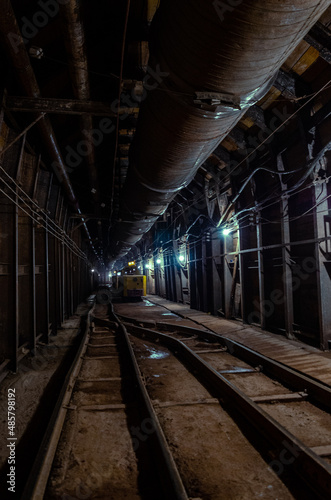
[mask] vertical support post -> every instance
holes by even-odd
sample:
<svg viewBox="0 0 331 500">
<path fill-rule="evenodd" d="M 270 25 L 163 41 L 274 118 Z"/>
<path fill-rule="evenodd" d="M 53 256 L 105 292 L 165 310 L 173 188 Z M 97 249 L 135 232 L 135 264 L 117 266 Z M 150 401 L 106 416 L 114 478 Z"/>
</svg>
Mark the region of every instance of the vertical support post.
<svg viewBox="0 0 331 500">
<path fill-rule="evenodd" d="M 259 292 L 260 314 L 260 320 L 261 328 L 264 330 L 266 327 L 265 306 L 264 308 L 265 300 L 264 274 L 264 269 L 263 252 L 262 248 L 263 246 L 262 229 L 260 217 L 258 214 L 257 219 L 256 229 L 257 233 L 258 260 L 258 272 Z"/>
<path fill-rule="evenodd" d="M 293 328 L 294 317 L 293 314 L 293 294 L 292 285 L 291 254 L 291 248 L 290 241 L 291 243 L 290 232 L 289 215 L 288 196 L 283 195 L 280 201 L 281 223 L 281 235 L 283 247 L 282 250 L 283 274 L 284 292 L 284 306 L 285 324 L 286 336 L 290 339 L 294 339 Z"/>
<path fill-rule="evenodd" d="M 212 265 L 212 270 L 213 292 L 213 314 L 217 314 L 217 312 L 222 306 L 222 285 L 220 275 L 221 264 L 220 249 L 220 241 L 218 236 L 219 232 L 218 230 L 211 233 L 212 251 L 211 249 Z"/>
<path fill-rule="evenodd" d="M 233 277 L 231 272 L 229 258 L 228 253 L 228 249 L 229 243 L 227 237 L 225 237 L 224 240 L 224 283 L 225 305 L 225 317 L 228 319 L 232 317 L 231 298 L 231 294 Z"/>
<path fill-rule="evenodd" d="M 14 284 L 14 312 L 15 310 L 13 345 L 13 350 L 12 369 L 15 374 L 18 369 L 18 359 L 19 337 L 19 279 L 18 256 L 19 247 L 18 232 L 18 206 L 14 204 L 14 225 L 13 229 L 14 245 L 15 256 L 14 257 L 14 268 L 13 272 Z M 15 200 L 18 204 L 18 197 L 16 193 Z M 16 192 L 17 194 L 17 187 Z"/>
<path fill-rule="evenodd" d="M 46 323 L 44 329 L 43 341 L 47 344 L 49 343 L 49 336 L 50 314 L 50 307 L 49 278 L 49 240 L 48 223 L 46 220 L 45 233 L 45 282 L 46 304 Z"/>
<path fill-rule="evenodd" d="M 73 293 L 74 289 L 73 272 L 73 258 L 72 253 L 73 252 L 69 251 L 69 264 L 70 284 L 70 307 L 71 315 L 75 314 L 74 313 L 74 297 Z"/>
<path fill-rule="evenodd" d="M 31 281 L 32 289 L 32 323 L 31 348 L 32 354 L 35 354 L 36 342 L 36 274 L 35 243 L 35 223 L 32 219 L 31 222 L 31 256 L 32 260 L 31 264 L 32 282 Z"/>
<path fill-rule="evenodd" d="M 201 256 L 202 256 L 201 268 L 202 274 L 202 283 L 201 304 L 201 308 L 204 312 L 208 312 L 208 295 L 207 270 L 207 257 L 206 240 L 206 236 L 204 235 L 201 242 L 202 248 Z"/>
<path fill-rule="evenodd" d="M 316 244 L 316 256 L 318 299 L 320 331 L 320 345 L 321 349 L 327 350 L 331 348 L 331 309 L 330 305 L 331 291 L 331 255 L 329 248 L 328 240 L 326 239 Z M 315 202 L 317 205 L 314 211 L 314 218 L 315 234 L 317 238 L 323 238 L 330 237 L 330 229 L 331 225 L 330 221 L 327 198 L 328 194 L 326 181 L 321 183 L 315 183 Z"/>
<path fill-rule="evenodd" d="M 61 315 L 61 323 L 63 323 L 65 319 L 65 267 L 64 248 L 64 244 L 62 240 L 60 248 L 61 256 L 61 291 L 62 299 L 61 304 L 62 302 Z"/>
<path fill-rule="evenodd" d="M 241 253 L 244 248 L 243 239 L 243 229 L 239 227 L 238 234 L 238 242 L 239 256 L 238 254 L 239 262 L 239 271 L 241 287 L 241 314 L 243 322 L 247 322 L 248 315 L 247 311 L 245 295 L 245 258 L 243 253 Z"/>
</svg>

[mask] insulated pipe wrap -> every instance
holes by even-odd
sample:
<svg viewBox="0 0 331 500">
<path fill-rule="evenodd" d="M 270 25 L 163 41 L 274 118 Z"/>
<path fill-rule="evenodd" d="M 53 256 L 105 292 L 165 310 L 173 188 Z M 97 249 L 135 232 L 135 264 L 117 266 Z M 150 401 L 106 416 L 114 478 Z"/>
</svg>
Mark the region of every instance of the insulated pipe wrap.
<svg viewBox="0 0 331 500">
<path fill-rule="evenodd" d="M 152 24 L 150 65 L 158 75 L 156 88 L 149 93 L 140 110 L 136 134 L 130 152 L 130 164 L 126 181 L 123 189 L 120 219 L 113 229 L 110 252 L 113 258 L 123 254 L 129 246 L 139 241 L 146 228 L 146 218 L 150 219 L 150 214 L 162 214 L 179 189 L 190 182 L 201 165 L 241 118 L 249 106 L 258 101 L 268 90 L 277 71 L 289 55 L 330 4 L 330 0 L 302 0 L 286 1 L 242 0 L 237 7 L 231 7 L 227 2 L 211 0 L 163 0 Z M 221 93 L 219 105 L 211 106 L 211 102 L 200 100 L 196 92 Z"/>
</svg>

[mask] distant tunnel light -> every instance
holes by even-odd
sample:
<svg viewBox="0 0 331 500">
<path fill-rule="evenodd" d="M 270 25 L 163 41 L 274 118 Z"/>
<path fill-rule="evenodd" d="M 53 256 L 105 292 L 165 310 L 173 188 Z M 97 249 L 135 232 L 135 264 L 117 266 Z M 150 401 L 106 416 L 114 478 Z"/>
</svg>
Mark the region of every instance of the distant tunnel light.
<svg viewBox="0 0 331 500">
<path fill-rule="evenodd" d="M 223 231 L 223 235 L 226 236 L 230 234 L 231 232 L 232 231 L 228 228 L 224 228 Z"/>
<path fill-rule="evenodd" d="M 96 271 L 93 269 L 90 271 L 93 273 Z"/>
<path fill-rule="evenodd" d="M 148 264 L 146 264 L 145 267 L 146 269 L 150 269 L 150 265 Z"/>
<path fill-rule="evenodd" d="M 120 270 L 118 273 L 117 271 L 117 275 L 120 276 L 121 274 Z"/>
<path fill-rule="evenodd" d="M 161 264 L 161 259 L 157 259 L 156 262 L 157 264 Z"/>
<path fill-rule="evenodd" d="M 179 260 L 180 262 L 184 262 L 185 259 L 184 255 L 179 255 Z"/>
</svg>

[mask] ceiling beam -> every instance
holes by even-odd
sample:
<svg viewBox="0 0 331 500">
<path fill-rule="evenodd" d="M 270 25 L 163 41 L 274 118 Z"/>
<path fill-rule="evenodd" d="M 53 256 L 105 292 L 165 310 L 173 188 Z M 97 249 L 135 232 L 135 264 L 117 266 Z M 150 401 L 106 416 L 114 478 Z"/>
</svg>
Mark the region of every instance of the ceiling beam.
<svg viewBox="0 0 331 500">
<path fill-rule="evenodd" d="M 71 99 L 45 98 L 33 98 L 13 96 L 7 96 L 3 106 L 11 111 L 26 112 L 42 112 L 56 114 L 70 114 L 76 115 L 89 114 L 97 116 L 117 117 L 117 109 L 109 102 L 87 101 L 83 101 Z M 131 108 L 126 107 L 118 109 L 120 115 L 128 114 L 129 115 L 138 114 L 139 110 L 139 107 Z"/>
<path fill-rule="evenodd" d="M 308 33 L 305 37 L 304 40 L 317 50 L 319 51 L 320 57 L 329 63 L 331 63 L 331 32 L 329 29 L 319 22 L 317 22 Z"/>
</svg>

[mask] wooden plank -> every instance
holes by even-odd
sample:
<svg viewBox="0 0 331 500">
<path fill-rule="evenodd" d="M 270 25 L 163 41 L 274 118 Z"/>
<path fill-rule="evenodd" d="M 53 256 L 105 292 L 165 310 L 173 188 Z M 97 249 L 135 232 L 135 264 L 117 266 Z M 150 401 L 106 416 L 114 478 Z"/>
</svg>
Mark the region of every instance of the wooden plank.
<svg viewBox="0 0 331 500">
<path fill-rule="evenodd" d="M 88 356 L 84 356 L 83 359 L 86 360 L 96 360 L 113 359 L 118 359 L 118 356 L 94 356 L 90 357 Z"/>
<path fill-rule="evenodd" d="M 331 456 L 331 445 L 323 445 L 325 446 L 320 446 L 312 447 L 311 450 L 315 453 L 321 457 Z"/>
<path fill-rule="evenodd" d="M 216 398 L 206 398 L 208 399 L 191 401 L 171 402 L 173 401 L 160 402 L 157 400 L 152 401 L 153 405 L 156 407 L 164 408 L 178 406 L 196 405 L 199 404 L 219 404 L 219 400 Z"/>
<path fill-rule="evenodd" d="M 89 411 L 102 411 L 123 409 L 124 410 L 126 409 L 126 405 L 124 404 L 110 404 L 106 405 L 92 405 L 82 406 L 78 407 L 78 410 Z"/>
<path fill-rule="evenodd" d="M 117 344 L 106 344 L 102 345 L 98 344 L 94 344 L 88 343 L 88 347 L 98 348 L 107 347 L 117 347 Z"/>
<path fill-rule="evenodd" d="M 256 403 L 261 403 L 282 402 L 292 402 L 304 400 L 308 397 L 308 394 L 304 392 L 295 392 L 297 393 L 282 394 L 274 395 L 260 396 L 252 397 L 251 399 Z"/>
<path fill-rule="evenodd" d="M 120 377 L 110 377 L 108 378 L 96 378 L 86 379 L 78 378 L 77 381 L 79 382 L 86 383 L 105 382 L 120 381 L 124 380 Z"/>
<path fill-rule="evenodd" d="M 227 348 L 224 348 L 220 349 L 211 349 L 205 350 L 193 351 L 197 354 L 204 354 L 215 353 L 226 352 L 227 350 Z"/>
</svg>

